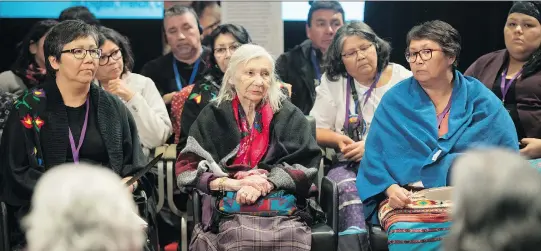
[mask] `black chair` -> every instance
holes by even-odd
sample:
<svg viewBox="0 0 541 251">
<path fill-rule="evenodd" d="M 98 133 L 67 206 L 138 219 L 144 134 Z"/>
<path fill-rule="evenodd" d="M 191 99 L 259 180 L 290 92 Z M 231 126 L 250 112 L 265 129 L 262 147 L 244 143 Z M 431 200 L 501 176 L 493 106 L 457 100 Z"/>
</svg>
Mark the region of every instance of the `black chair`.
<svg viewBox="0 0 541 251">
<path fill-rule="evenodd" d="M 372 251 L 388 251 L 388 240 L 386 232 L 382 228 L 382 227 L 378 225 L 374 225 L 367 222 L 366 225 L 369 235 L 370 244 Z"/>
<path fill-rule="evenodd" d="M 11 250 L 10 243 L 10 234 L 8 226 L 8 213 L 6 204 L 4 202 L 0 202 L 0 214 L 1 212 L 0 221 L 1 219 L 0 226 L 0 247 L 4 250 L 9 251 Z"/>
<path fill-rule="evenodd" d="M 337 250 L 338 242 L 337 230 L 338 228 L 338 196 L 336 184 L 325 177 L 324 177 L 322 181 L 320 196 L 320 204 L 323 210 L 326 213 L 327 223 L 321 223 L 311 226 L 312 237 L 311 250 L 314 251 L 333 251 Z M 192 202 L 194 214 L 194 223 L 196 224 L 201 222 L 202 212 L 202 208 L 201 197 L 198 191 L 194 190 L 192 193 Z"/>
</svg>

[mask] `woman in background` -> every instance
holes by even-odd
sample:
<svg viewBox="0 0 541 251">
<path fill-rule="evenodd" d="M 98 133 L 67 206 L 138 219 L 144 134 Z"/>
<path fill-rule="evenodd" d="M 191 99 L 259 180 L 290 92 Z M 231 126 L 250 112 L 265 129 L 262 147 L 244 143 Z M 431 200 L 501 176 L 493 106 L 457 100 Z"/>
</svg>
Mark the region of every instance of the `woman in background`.
<svg viewBox="0 0 541 251">
<path fill-rule="evenodd" d="M 0 73 L 0 90 L 17 95 L 18 96 L 24 93 L 24 91 L 42 83 L 45 79 L 46 74 L 45 59 L 43 50 L 43 46 L 46 35 L 52 27 L 56 25 L 58 22 L 54 20 L 43 20 L 34 24 L 19 46 L 19 54 L 14 64 L 12 65 L 11 70 Z"/>
<path fill-rule="evenodd" d="M 314 106 L 309 114 L 316 119 L 316 136 L 319 146 L 333 148 L 338 150 L 338 163 L 334 163 L 327 176 L 338 184 L 340 209 L 339 214 L 340 221 L 339 228 L 339 250 L 361 250 L 369 246 L 366 238 L 365 219 L 362 213 L 363 208 L 355 184 L 359 162 L 363 158 L 365 142 L 375 111 L 386 92 L 399 82 L 411 76 L 411 72 L 399 64 L 389 63 L 391 48 L 389 43 L 378 37 L 368 25 L 362 22 L 350 22 L 338 30 L 326 54 L 325 69 L 321 83 L 316 89 L 317 94 Z"/>
<path fill-rule="evenodd" d="M 503 30 L 506 49 L 493 52 L 482 56 L 469 67 L 465 74 L 477 78 L 487 86 L 502 102 L 513 120 L 515 130 L 521 143 L 521 153 L 530 158 L 541 158 L 541 98 L 541 88 L 539 84 L 541 80 L 541 2 L 527 1 L 515 2 L 510 10 Z"/>
<path fill-rule="evenodd" d="M 166 107 L 154 83 L 151 79 L 135 73 L 131 73 L 134 63 L 134 57 L 128 39 L 116 31 L 102 26 L 99 30 L 101 38 L 104 42 L 100 48 L 102 52 L 95 78 L 100 86 L 106 91 L 120 98 L 131 113 L 135 121 L 144 151 L 147 157 L 151 149 L 155 148 L 164 144 L 171 134 L 172 128 Z"/>
</svg>

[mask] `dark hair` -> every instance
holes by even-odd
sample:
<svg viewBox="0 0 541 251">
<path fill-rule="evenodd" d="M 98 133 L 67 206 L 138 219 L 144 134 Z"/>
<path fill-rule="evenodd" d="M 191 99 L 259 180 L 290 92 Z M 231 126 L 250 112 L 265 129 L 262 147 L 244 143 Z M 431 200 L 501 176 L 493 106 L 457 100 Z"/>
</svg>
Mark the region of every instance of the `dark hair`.
<svg viewBox="0 0 541 251">
<path fill-rule="evenodd" d="M 194 17 L 196 21 L 197 26 L 199 30 L 200 34 L 202 34 L 203 30 L 203 29 L 199 22 L 199 18 L 198 15 L 192 7 L 176 4 L 169 8 L 164 11 L 164 19 L 168 17 L 177 16 L 183 15 L 187 13 L 191 13 Z M 165 27 L 166 26 L 162 25 L 163 29 L 165 36 Z"/>
<path fill-rule="evenodd" d="M 36 43 L 50 31 L 50 29 L 59 23 L 55 20 L 44 20 L 35 23 L 19 45 L 19 53 L 17 58 L 11 68 L 13 72 L 17 74 L 21 74 L 25 75 L 29 65 L 34 63 L 34 54 L 30 53 L 29 47 L 31 44 Z"/>
<path fill-rule="evenodd" d="M 307 23 L 308 27 L 311 27 L 312 16 L 314 12 L 315 12 L 319 10 L 332 10 L 338 12 L 342 14 L 342 20 L 345 24 L 345 13 L 341 5 L 338 1 L 325 1 L 320 0 L 316 1 L 311 1 L 310 6 L 311 4 L 311 6 L 308 13 Z"/>
<path fill-rule="evenodd" d="M 380 72 L 388 65 L 391 51 L 391 47 L 389 43 L 377 36 L 370 26 L 363 22 L 357 21 L 352 21 L 338 29 L 324 57 L 324 70 L 329 81 L 337 81 L 340 76 L 347 77 L 347 72 L 342 59 L 342 52 L 344 40 L 350 36 L 356 36 L 369 41 L 375 46 L 377 55 L 377 71 Z"/>
<path fill-rule="evenodd" d="M 88 24 L 93 25 L 100 25 L 99 21 L 95 16 L 87 7 L 83 6 L 75 6 L 64 9 L 59 16 L 59 21 L 61 22 L 67 20 L 80 20 Z"/>
<path fill-rule="evenodd" d="M 129 39 L 121 34 L 115 30 L 102 26 L 98 30 L 100 34 L 100 40 L 104 42 L 107 40 L 109 40 L 118 46 L 122 54 L 122 58 L 124 67 L 122 74 L 126 73 L 128 71 L 132 71 L 134 64 L 134 57 L 133 52 L 130 45 Z"/>
<path fill-rule="evenodd" d="M 220 1 L 192 1 L 191 5 L 190 5 L 191 7 L 199 17 L 201 16 L 206 8 L 215 4 L 219 5 L 218 6 L 222 5 L 220 3 Z"/>
<path fill-rule="evenodd" d="M 408 32 L 407 37 L 407 47 L 409 47 L 411 40 L 422 40 L 424 39 L 431 40 L 439 44 L 443 51 L 447 56 L 454 56 L 455 60 L 453 64 L 454 70 L 458 66 L 458 62 L 461 49 L 461 37 L 457 30 L 447 23 L 443 21 L 437 20 L 433 20 L 421 24 L 414 27 Z"/>
<path fill-rule="evenodd" d="M 210 66 L 209 68 L 211 71 L 210 73 L 215 77 L 221 78 L 223 76 L 223 72 L 219 68 L 217 65 L 217 62 L 214 56 L 215 42 L 219 35 L 224 34 L 230 34 L 236 39 L 238 43 L 243 44 L 253 43 L 252 42 L 251 38 L 248 32 L 244 27 L 240 25 L 230 24 L 222 24 L 215 29 L 212 33 L 208 35 L 210 43 L 208 45 L 212 53 L 209 53 L 209 57 L 208 62 Z"/>
<path fill-rule="evenodd" d="M 81 38 L 91 37 L 95 40 L 98 47 L 104 42 L 99 39 L 99 33 L 96 27 L 79 20 L 67 20 L 62 22 L 61 22 L 52 28 L 46 38 L 44 44 L 44 52 L 47 75 L 54 79 L 56 76 L 56 70 L 51 65 L 47 57 L 53 56 L 60 62 L 61 52 L 66 44 Z"/>
</svg>

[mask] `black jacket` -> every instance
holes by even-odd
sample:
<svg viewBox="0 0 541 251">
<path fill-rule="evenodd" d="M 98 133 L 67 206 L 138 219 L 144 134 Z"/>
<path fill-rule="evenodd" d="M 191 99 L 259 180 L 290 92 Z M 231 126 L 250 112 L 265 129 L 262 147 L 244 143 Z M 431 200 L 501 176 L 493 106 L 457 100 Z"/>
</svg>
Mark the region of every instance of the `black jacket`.
<svg viewBox="0 0 541 251">
<path fill-rule="evenodd" d="M 292 91 L 291 102 L 301 110 L 306 115 L 308 115 L 314 104 L 316 95 L 315 88 L 315 82 L 316 76 L 314 68 L 311 61 L 311 54 L 312 44 L 311 40 L 307 39 L 302 43 L 289 51 L 283 54 L 277 59 L 276 68 L 277 73 L 280 79 L 284 82 L 292 85 Z"/>
<path fill-rule="evenodd" d="M 16 219 L 20 220 L 28 211 L 34 188 L 41 175 L 50 169 L 67 161 L 67 151 L 69 146 L 68 131 L 68 114 L 58 87 L 53 80 L 29 91 L 20 97 L 9 116 L 0 148 L 0 165 L 1 169 L 0 184 L 0 199 L 7 204 Z M 135 123 L 131 114 L 123 103 L 117 98 L 107 93 L 96 85 L 91 85 L 89 92 L 91 102 L 96 108 L 98 128 L 108 154 L 109 160 L 108 167 L 122 177 L 132 176 L 146 165 L 146 158 L 141 148 Z M 35 119 L 31 128 L 26 128 L 22 122 L 27 115 L 36 118 L 40 118 L 43 122 L 39 127 Z M 19 244 L 23 241 L 24 237 L 14 237 L 13 244 Z M 15 226 L 13 230 L 17 234 L 18 230 Z"/>
</svg>

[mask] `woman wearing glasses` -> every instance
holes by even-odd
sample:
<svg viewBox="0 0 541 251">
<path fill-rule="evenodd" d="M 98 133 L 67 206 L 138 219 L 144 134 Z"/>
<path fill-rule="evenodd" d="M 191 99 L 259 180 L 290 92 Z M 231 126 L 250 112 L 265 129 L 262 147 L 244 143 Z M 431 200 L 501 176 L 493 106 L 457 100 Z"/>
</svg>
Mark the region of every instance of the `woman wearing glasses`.
<svg viewBox="0 0 541 251">
<path fill-rule="evenodd" d="M 471 65 L 465 73 L 478 79 L 494 92 L 504 105 L 514 122 L 514 127 L 521 143 L 521 153 L 529 158 L 541 158 L 541 110 L 541 105 L 539 84 L 541 80 L 541 2 L 519 1 L 514 4 L 510 10 L 503 31 L 506 48 L 482 56 Z"/>
<path fill-rule="evenodd" d="M 316 119 L 316 138 L 320 146 L 338 149 L 338 163 L 334 163 L 327 176 L 339 184 L 339 196 L 340 204 L 346 205 L 340 208 L 340 243 L 352 247 L 343 242 L 353 241 L 355 246 L 359 247 L 358 239 L 354 234 L 360 234 L 364 232 L 364 218 L 362 214 L 362 205 L 357 193 L 355 183 L 359 162 L 363 157 L 365 149 L 365 140 L 376 109 L 385 93 L 397 83 L 411 76 L 411 72 L 402 66 L 389 62 L 391 48 L 389 43 L 379 38 L 369 26 L 361 22 L 352 22 L 341 27 L 337 32 L 326 54 L 325 69 L 320 86 L 315 89 L 317 94 L 314 106 L 309 114 Z"/>
<path fill-rule="evenodd" d="M 124 102 L 134 118 L 145 154 L 148 155 L 150 150 L 164 144 L 171 134 L 172 128 L 168 113 L 164 103 L 153 81 L 149 78 L 131 72 L 134 64 L 133 54 L 128 39 L 114 30 L 106 27 L 100 27 L 101 40 L 105 43 L 100 47 L 102 51 L 95 77 L 99 85 L 106 91 L 118 97 Z"/>
<path fill-rule="evenodd" d="M 178 142 L 179 148 L 182 149 L 186 143 L 190 128 L 198 116 L 200 112 L 211 100 L 217 96 L 222 83 L 222 79 L 227 68 L 231 56 L 240 45 L 251 43 L 251 39 L 246 29 L 242 26 L 231 24 L 225 24 L 218 26 L 209 36 L 210 42 L 210 48 L 213 53 L 209 54 L 209 66 L 202 80 L 195 84 L 187 100 L 185 101 L 183 110 L 181 114 L 173 114 L 174 119 L 175 137 L 175 142 Z"/>
<path fill-rule="evenodd" d="M 384 96 L 372 121 L 371 131 L 367 138 L 365 155 L 360 165 L 357 180 L 357 187 L 365 208 L 364 212 L 370 222 L 380 224 L 387 231 L 389 238 L 389 250 L 439 250 L 440 241 L 447 232 L 450 224 L 446 211 L 450 205 L 450 201 L 437 201 L 417 198 L 409 191 L 448 186 L 450 168 L 453 161 L 460 153 L 477 146 L 483 147 L 492 146 L 518 150 L 518 141 L 515 133 L 508 130 L 513 124 L 511 119 L 497 98 L 479 81 L 470 77 L 465 77 L 455 69 L 461 49 L 459 33 L 447 23 L 440 21 L 430 21 L 414 27 L 408 32 L 406 57 L 414 76 L 399 83 Z"/>
<path fill-rule="evenodd" d="M 120 101 L 97 86 L 91 84 L 96 72 L 101 54 L 98 31 L 95 27 L 79 21 L 69 20 L 60 23 L 51 29 L 44 42 L 45 65 L 47 69 L 48 79 L 45 83 L 24 93 L 16 102 L 8 119 L 0 149 L 1 182 L 0 199 L 6 203 L 18 222 L 27 213 L 35 184 L 44 172 L 66 162 L 88 162 L 105 166 L 111 169 L 126 181 L 146 164 L 139 140 L 134 120 L 127 108 Z M 24 238 L 20 233 L 18 226 L 12 225 L 10 230 L 15 231 L 12 246 L 24 244 Z M 132 192 L 138 186 L 137 182 L 129 188 Z"/>
</svg>

